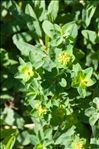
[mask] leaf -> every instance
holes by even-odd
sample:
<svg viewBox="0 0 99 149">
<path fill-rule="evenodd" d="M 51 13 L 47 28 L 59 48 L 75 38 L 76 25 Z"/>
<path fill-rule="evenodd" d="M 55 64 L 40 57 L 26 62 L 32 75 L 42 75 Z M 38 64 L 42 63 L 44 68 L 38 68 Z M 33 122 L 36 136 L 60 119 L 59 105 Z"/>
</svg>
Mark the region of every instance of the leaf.
<svg viewBox="0 0 99 149">
<path fill-rule="evenodd" d="M 90 24 L 92 18 L 95 12 L 96 8 L 97 7 L 93 4 L 91 4 L 87 5 L 87 6 L 84 10 L 83 8 L 82 15 L 82 19 L 84 23 L 84 27 L 87 28 Z"/>
<path fill-rule="evenodd" d="M 37 136 L 33 135 L 31 135 L 30 140 L 33 145 L 39 144 L 40 142 L 39 143 L 39 138 Z"/>
<path fill-rule="evenodd" d="M 45 0 L 42 1 L 42 0 L 40 2 L 40 7 L 42 10 L 42 12 L 39 19 L 40 21 L 44 20 L 45 16 L 45 8 L 46 4 L 45 6 Z"/>
<path fill-rule="evenodd" d="M 53 22 L 53 20 L 54 22 L 56 18 L 58 13 L 59 7 L 59 1 L 57 0 L 54 1 L 52 0 L 51 1 L 48 6 L 48 13 L 47 11 L 49 20 Z"/>
<path fill-rule="evenodd" d="M 79 87 L 77 88 L 78 92 L 82 98 L 85 98 L 86 96 L 86 89 L 80 88 L 82 87 Z"/>
<path fill-rule="evenodd" d="M 47 34 L 51 39 L 53 37 L 53 33 L 52 32 L 54 28 L 53 24 L 49 21 L 45 20 L 42 25 L 42 27 L 46 35 Z"/>
<path fill-rule="evenodd" d="M 65 79 L 63 77 L 59 83 L 62 87 L 66 87 L 67 83 Z"/>
<path fill-rule="evenodd" d="M 44 132 L 45 134 L 45 138 L 48 139 L 52 139 L 52 130 L 53 129 L 49 128 L 44 130 L 46 131 Z"/>
<path fill-rule="evenodd" d="M 37 69 L 42 66 L 44 62 L 44 57 L 45 59 L 46 55 L 43 51 L 36 49 L 37 50 L 30 51 L 29 56 L 30 60 L 33 65 L 33 67 L 35 67 Z"/>
<path fill-rule="evenodd" d="M 16 133 L 16 129 L 8 128 L 10 129 L 2 129 L 0 133 L 2 133 L 0 135 L 0 139 L 5 138 L 3 140 L 3 144 L 7 144 L 9 139 L 10 139 L 12 135 Z"/>
<path fill-rule="evenodd" d="M 71 140 L 71 136 L 75 133 L 75 126 L 72 126 L 71 128 L 66 131 L 66 132 L 59 136 L 60 137 L 56 140 L 55 144 L 67 145 L 66 144 L 66 142 Z"/>
<path fill-rule="evenodd" d="M 93 68 L 91 67 L 87 68 L 84 70 L 84 74 L 85 73 L 87 78 L 90 78 L 91 77 L 93 72 Z"/>
<path fill-rule="evenodd" d="M 87 85 L 88 87 L 93 85 L 97 82 L 95 80 L 89 79 L 88 80 Z"/>
<path fill-rule="evenodd" d="M 79 63 L 78 63 L 74 65 L 73 66 L 73 70 L 75 74 L 76 76 L 80 70 L 81 72 L 81 67 Z"/>
<path fill-rule="evenodd" d="M 98 119 L 99 121 L 99 98 L 97 97 L 95 98 L 94 99 L 91 107 L 85 110 L 85 115 L 89 117 L 89 122 L 91 126 L 94 126 L 97 121 Z"/>
<path fill-rule="evenodd" d="M 27 22 L 27 24 L 29 28 L 29 29 L 33 31 L 33 27 L 34 27 L 37 34 L 37 35 L 41 37 L 42 35 L 42 33 L 38 19 L 33 9 L 30 4 L 27 4 L 25 9 L 25 13 L 31 17 L 32 18 L 32 22 Z"/>
<path fill-rule="evenodd" d="M 22 132 L 21 133 L 18 137 L 19 138 L 17 138 L 19 143 L 21 143 L 21 145 L 25 145 L 24 146 L 29 144 L 31 142 L 30 138 L 31 140 L 31 136 L 28 131 L 25 130 Z"/>
<path fill-rule="evenodd" d="M 33 46 L 27 43 L 22 41 L 16 40 L 16 37 L 15 39 L 13 35 L 13 41 L 16 46 L 20 51 L 22 55 L 27 56 L 29 56 L 30 51 L 31 51 L 35 48 Z"/>
<path fill-rule="evenodd" d="M 93 144 L 99 146 L 99 138 L 91 138 L 90 144 Z"/>
<path fill-rule="evenodd" d="M 10 108 L 6 107 L 4 111 L 5 117 L 5 123 L 9 125 L 13 125 L 15 121 L 14 117 L 15 115 L 14 116 L 14 111 Z"/>
<path fill-rule="evenodd" d="M 9 140 L 7 144 L 6 145 L 6 149 L 12 149 L 15 143 L 15 136 L 12 136 Z"/>
<path fill-rule="evenodd" d="M 13 97 L 8 94 L 4 94 L 2 95 L 1 93 L 0 98 L 1 99 L 6 100 L 10 100 L 8 99 L 13 100 Z"/>
<path fill-rule="evenodd" d="M 94 31 L 88 30 L 82 30 L 82 34 L 86 40 L 90 41 L 92 44 L 95 44 L 96 37 L 96 33 Z"/>
<path fill-rule="evenodd" d="M 71 36 L 75 39 L 77 37 L 78 31 L 78 27 L 75 22 L 68 22 L 70 23 L 66 23 L 62 28 L 62 31 L 63 33 Z"/>
<path fill-rule="evenodd" d="M 74 51 L 74 53 L 77 59 L 82 60 L 80 59 L 84 58 L 85 54 L 83 50 L 81 49 L 75 48 Z"/>
<path fill-rule="evenodd" d="M 97 110 L 99 110 L 99 98 L 97 96 L 95 99 L 94 97 L 93 103 L 97 104 L 96 105 Z"/>
<path fill-rule="evenodd" d="M 51 71 L 53 67 L 54 69 L 55 65 L 51 59 L 49 58 L 51 57 L 46 56 L 45 60 L 44 58 L 44 63 L 42 67 L 46 70 L 49 71 Z"/>
<path fill-rule="evenodd" d="M 21 65 L 25 65 L 26 64 L 24 60 L 20 57 L 19 56 L 19 61 Z"/>
<path fill-rule="evenodd" d="M 14 42 L 15 41 L 19 41 L 17 40 L 25 42 L 30 42 L 33 38 L 34 34 L 30 32 L 23 32 L 21 33 L 15 34 L 13 37 Z"/>
<path fill-rule="evenodd" d="M 34 1 L 34 6 L 35 12 L 40 21 L 43 21 L 44 20 L 46 16 L 46 12 L 45 8 L 46 4 L 45 6 L 45 0 L 40 0 L 38 1 Z"/>
</svg>

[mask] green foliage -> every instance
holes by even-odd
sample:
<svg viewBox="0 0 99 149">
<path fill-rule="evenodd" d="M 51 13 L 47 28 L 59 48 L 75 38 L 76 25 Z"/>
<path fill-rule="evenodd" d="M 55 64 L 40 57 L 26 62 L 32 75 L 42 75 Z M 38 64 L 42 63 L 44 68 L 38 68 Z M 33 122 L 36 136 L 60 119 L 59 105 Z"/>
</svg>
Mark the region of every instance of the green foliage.
<svg viewBox="0 0 99 149">
<path fill-rule="evenodd" d="M 99 149 L 99 15 L 98 11 L 99 3 L 98 1 L 89 1 L 83 0 L 79 1 L 75 0 L 29 0 L 31 1 L 23 0 L 3 0 L 0 2 L 1 6 L 1 15 L 0 19 L 1 23 L 1 47 L 0 51 L 1 65 L 1 97 L 0 109 L 1 113 L 0 120 L 1 134 L 0 138 L 1 142 L 0 145 L 1 149 L 56 149 Z"/>
</svg>

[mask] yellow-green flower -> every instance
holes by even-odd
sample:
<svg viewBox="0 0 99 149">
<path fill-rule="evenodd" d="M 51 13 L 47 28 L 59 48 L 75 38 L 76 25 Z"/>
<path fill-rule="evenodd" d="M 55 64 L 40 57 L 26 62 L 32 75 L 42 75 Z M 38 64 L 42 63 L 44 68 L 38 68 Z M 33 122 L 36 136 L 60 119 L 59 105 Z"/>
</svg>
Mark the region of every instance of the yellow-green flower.
<svg viewBox="0 0 99 149">
<path fill-rule="evenodd" d="M 36 149 L 43 149 L 43 144 L 37 144 L 35 148 Z"/>
<path fill-rule="evenodd" d="M 22 76 L 22 79 L 26 82 L 32 77 L 34 76 L 34 72 L 32 68 L 32 65 L 30 63 L 26 63 L 23 65 L 19 66 L 19 72 Z"/>
<path fill-rule="evenodd" d="M 87 87 L 87 83 L 88 81 L 83 71 L 80 71 L 77 76 L 76 80 L 78 80 L 80 87 L 85 88 Z"/>
<path fill-rule="evenodd" d="M 46 108 L 42 107 L 42 105 L 40 104 L 36 104 L 36 109 L 39 116 L 44 116 L 42 115 L 46 114 L 47 111 Z"/>
<path fill-rule="evenodd" d="M 73 80 L 73 82 L 74 86 L 78 86 L 82 88 L 85 88 L 89 86 L 89 81 L 91 81 L 91 79 L 89 79 L 86 75 L 83 70 L 79 71 L 78 73 Z"/>
<path fill-rule="evenodd" d="M 73 76 L 72 79 L 72 86 L 75 88 L 77 88 L 78 92 L 83 99 L 87 94 L 87 89 L 86 91 L 87 87 L 88 87 L 92 86 L 95 82 L 95 80 L 91 79 L 91 78 L 93 71 L 92 67 L 87 68 L 83 70 L 79 64 L 77 64 L 73 66 L 73 72 L 74 72 L 72 76 Z"/>
<path fill-rule="evenodd" d="M 86 140 L 83 138 L 79 138 L 78 134 L 76 137 L 75 135 L 75 138 L 71 145 L 71 148 L 74 149 L 85 149 L 85 147 L 84 147 L 86 143 Z"/>
<path fill-rule="evenodd" d="M 87 85 L 87 81 L 89 81 L 85 78 L 82 78 L 81 76 L 80 81 L 80 86 L 82 87 L 86 87 Z"/>
<path fill-rule="evenodd" d="M 62 51 L 58 56 L 58 62 L 62 65 L 64 66 L 65 65 L 70 61 L 71 57 L 69 54 L 64 51 Z"/>
<path fill-rule="evenodd" d="M 22 4 L 23 6 L 22 0 L 20 0 L 18 3 L 18 4 L 20 8 L 21 10 L 22 8 Z"/>
<path fill-rule="evenodd" d="M 82 144 L 80 143 L 76 144 L 75 143 L 73 149 L 84 149 Z"/>
</svg>

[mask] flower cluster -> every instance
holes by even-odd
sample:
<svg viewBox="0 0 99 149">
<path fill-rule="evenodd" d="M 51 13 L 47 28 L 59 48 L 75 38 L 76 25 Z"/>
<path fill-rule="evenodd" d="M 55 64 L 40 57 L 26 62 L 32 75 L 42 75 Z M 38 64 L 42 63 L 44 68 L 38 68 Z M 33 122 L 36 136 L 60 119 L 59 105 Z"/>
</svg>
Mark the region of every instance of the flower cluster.
<svg viewBox="0 0 99 149">
<path fill-rule="evenodd" d="M 19 69 L 20 77 L 20 79 L 21 77 L 23 81 L 26 82 L 35 75 L 34 74 L 34 73 L 31 63 L 26 63 L 22 65 L 20 65 L 18 69 Z"/>
<path fill-rule="evenodd" d="M 83 138 L 79 138 L 79 135 L 76 135 L 74 140 L 71 145 L 71 148 L 74 149 L 85 149 L 85 147 L 84 147 L 86 143 L 86 140 Z"/>
<path fill-rule="evenodd" d="M 73 78 L 72 81 L 72 86 L 75 88 L 77 88 L 79 94 L 83 97 L 87 96 L 86 95 L 86 88 L 93 85 L 95 82 L 95 81 L 91 79 L 92 73 L 93 73 L 93 69 L 91 67 L 84 70 L 83 70 L 79 64 L 77 64 L 73 66 L 73 76 L 72 74 Z"/>
<path fill-rule="evenodd" d="M 69 62 L 71 58 L 71 56 L 64 51 L 63 51 L 59 54 L 58 59 L 59 62 L 62 66 L 67 65 L 68 61 Z"/>
<path fill-rule="evenodd" d="M 48 109 L 44 108 L 41 104 L 36 104 L 36 107 L 37 113 L 39 117 L 44 115 L 45 113 L 46 115 L 47 110 Z"/>
</svg>

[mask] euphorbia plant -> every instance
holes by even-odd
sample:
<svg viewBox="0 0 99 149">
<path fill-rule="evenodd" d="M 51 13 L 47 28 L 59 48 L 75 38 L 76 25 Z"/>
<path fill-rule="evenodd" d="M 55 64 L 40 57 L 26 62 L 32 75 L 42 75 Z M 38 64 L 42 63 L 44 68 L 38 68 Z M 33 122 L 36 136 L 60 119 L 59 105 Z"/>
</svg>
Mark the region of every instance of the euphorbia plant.
<svg viewBox="0 0 99 149">
<path fill-rule="evenodd" d="M 2 141 L 2 149 L 22 148 L 37 149 L 99 149 L 99 95 L 99 50 L 98 46 L 99 40 L 99 31 L 98 2 L 82 0 L 81 1 L 53 0 L 45 1 L 47 0 L 36 0 L 26 1 L 18 0 L 18 2 L 13 0 L 2 1 L 1 16 L 1 20 L 0 18 L 2 29 L 2 44 L 3 48 L 1 49 L 2 65 L 2 93 L 2 97 L 3 101 L 0 105 L 3 112 L 2 112 L 0 120 L 2 129 L 2 137 L 0 137 Z M 18 137 L 14 134 L 18 131 Z M 11 43 L 8 42 L 12 37 Z M 6 128 L 10 128 L 7 131 Z"/>
</svg>

